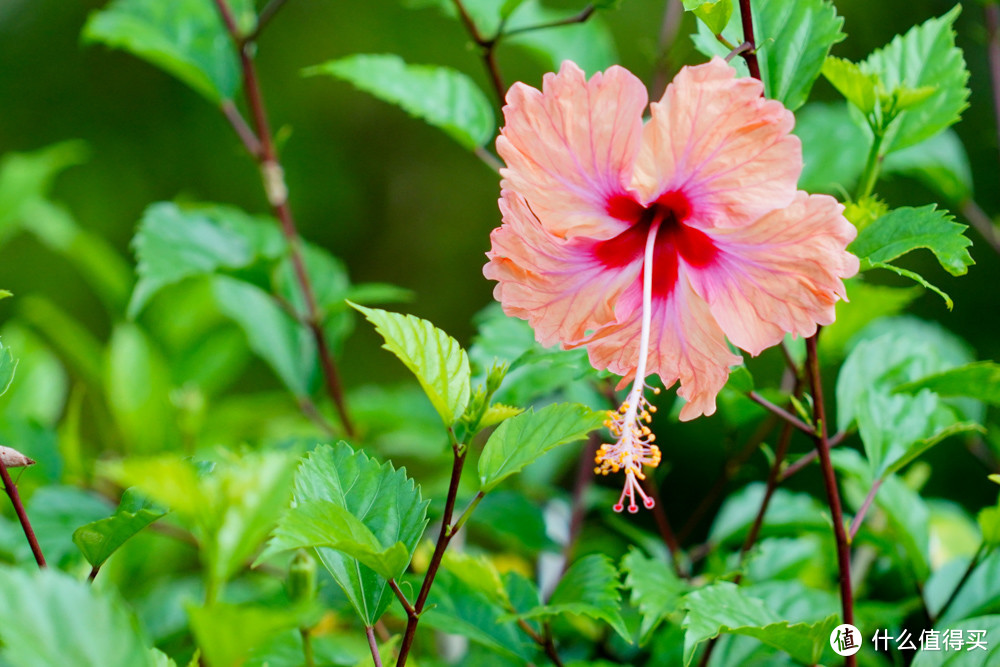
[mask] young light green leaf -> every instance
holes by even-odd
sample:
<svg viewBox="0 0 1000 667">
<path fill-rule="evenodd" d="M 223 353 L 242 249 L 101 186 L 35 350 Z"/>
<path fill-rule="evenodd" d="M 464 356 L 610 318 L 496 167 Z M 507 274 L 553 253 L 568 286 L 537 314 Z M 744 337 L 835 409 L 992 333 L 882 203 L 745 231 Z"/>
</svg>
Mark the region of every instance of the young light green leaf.
<svg viewBox="0 0 1000 667">
<path fill-rule="evenodd" d="M 1000 506 L 995 506 L 982 509 L 977 516 L 977 522 L 981 530 L 983 542 L 992 547 L 1000 546 Z"/>
<path fill-rule="evenodd" d="M 183 208 L 172 202 L 161 202 L 150 205 L 144 212 L 132 244 L 136 253 L 138 280 L 128 307 L 128 317 L 135 318 L 152 297 L 164 287 L 178 282 L 188 277 L 248 267 L 260 258 L 275 259 L 285 251 L 286 245 L 274 221 L 261 217 L 251 216 L 233 207 L 218 206 Z"/>
<path fill-rule="evenodd" d="M 270 295 L 252 284 L 222 275 L 212 278 L 213 292 L 220 310 L 239 325 L 246 335 L 249 346 L 257 355 L 268 363 L 283 382 L 298 397 L 309 395 L 318 378 L 318 360 L 314 338 L 305 326 L 295 320 L 277 305 Z"/>
<path fill-rule="evenodd" d="M 937 210 L 934 204 L 918 208 L 904 207 L 894 209 L 861 231 L 849 248 L 861 261 L 861 271 L 866 270 L 876 264 L 888 263 L 903 255 L 919 248 L 925 248 L 931 251 L 944 269 L 954 276 L 964 275 L 974 262 L 967 249 L 973 243 L 962 234 L 967 227 L 954 222 L 952 217 L 944 211 Z"/>
<path fill-rule="evenodd" d="M 904 35 L 895 37 L 887 46 L 872 53 L 862 66 L 864 70 L 876 74 L 887 91 L 893 92 L 903 88 L 914 91 L 930 86 L 935 90 L 921 101 L 916 98 L 901 101 L 910 103 L 909 108 L 902 112 L 890 126 L 889 136 L 884 145 L 884 152 L 888 153 L 922 142 L 959 120 L 959 115 L 968 105 L 969 90 L 966 86 L 969 75 L 960 49 L 955 46 L 955 34 L 952 26 L 962 8 L 957 5 L 944 15 L 913 27 Z"/>
<path fill-rule="evenodd" d="M 926 389 L 944 397 L 969 397 L 993 405 L 1000 405 L 1000 364 L 990 361 L 973 363 L 943 371 L 899 386 L 894 390 L 898 393 L 914 393 Z"/>
<path fill-rule="evenodd" d="M 787 108 L 794 110 L 804 104 L 815 81 L 818 77 L 831 47 L 846 37 L 841 31 L 844 19 L 838 16 L 832 3 L 825 0 L 802 0 L 795 2 L 780 0 L 763 0 L 752 4 L 752 8 L 759 63 L 767 97 L 781 101 Z M 728 56 L 728 49 L 717 40 L 714 33 L 704 24 L 700 24 L 698 34 L 694 39 L 696 47 L 707 56 Z M 734 36 L 731 40 L 738 44 L 742 41 L 742 24 L 739 12 L 734 11 L 725 32 Z M 733 62 L 741 72 L 746 73 L 746 64 Z"/>
<path fill-rule="evenodd" d="M 374 325 L 385 341 L 384 348 L 396 355 L 417 378 L 425 392 L 446 425 L 451 426 L 462 416 L 469 401 L 471 390 L 471 375 L 468 356 L 456 340 L 426 320 L 407 315 L 367 308 L 351 303 L 350 305 L 363 314 Z"/>
<path fill-rule="evenodd" d="M 479 87 L 465 74 L 447 67 L 432 65 L 409 65 L 395 54 L 358 54 L 309 68 L 303 71 L 306 76 L 325 74 L 348 82 L 360 89 L 384 101 L 397 105 L 412 115 L 442 130 L 469 150 L 483 146 L 492 138 L 496 128 L 491 104 Z"/>
<path fill-rule="evenodd" d="M 452 551 L 447 551 L 441 565 L 472 589 L 482 594 L 492 603 L 506 608 L 510 603 L 509 597 L 497 567 L 486 555 L 473 556 L 467 553 Z"/>
<path fill-rule="evenodd" d="M 295 500 L 298 505 L 316 503 L 337 505 L 358 520 L 375 538 L 374 544 L 380 550 L 388 550 L 384 571 L 399 573 L 405 568 L 426 524 L 426 503 L 403 469 L 396 470 L 390 463 L 380 464 L 342 442 L 333 447 L 325 446 L 319 447 L 304 458 L 295 479 Z M 373 625 L 384 612 L 394 598 L 384 577 L 346 552 L 320 546 L 317 555 L 330 572 L 366 625 Z"/>
<path fill-rule="evenodd" d="M 837 615 L 832 615 L 821 621 L 812 624 L 802 623 L 792 624 L 779 618 L 760 600 L 743 593 L 737 585 L 727 582 L 719 582 L 689 593 L 683 600 L 688 612 L 683 622 L 685 630 L 684 653 L 684 666 L 690 665 L 699 644 L 723 633 L 732 633 L 754 637 L 767 644 L 786 652 L 798 661 L 807 664 L 815 664 L 819 661 L 824 649 L 828 645 L 830 634 L 839 621 Z"/>
<path fill-rule="evenodd" d="M 339 551 L 355 559 L 386 579 L 400 577 L 410 561 L 410 553 L 402 541 L 384 548 L 368 527 L 344 507 L 330 501 L 313 500 L 300 503 L 286 511 L 266 549 L 257 560 L 257 564 L 276 553 L 295 549 L 323 547 Z"/>
<path fill-rule="evenodd" d="M 877 90 L 879 83 L 877 75 L 862 70 L 860 66 L 848 60 L 828 55 L 822 66 L 822 73 L 833 86 L 853 105 L 866 114 L 873 113 L 877 99 Z"/>
<path fill-rule="evenodd" d="M 882 166 L 883 173 L 904 175 L 915 179 L 953 204 L 959 205 L 973 196 L 973 183 L 969 159 L 958 135 L 951 129 L 947 129 L 920 143 L 891 153 L 884 158 Z"/>
<path fill-rule="evenodd" d="M 3 643 L 2 657 L 5 663 L 15 667 L 62 667 L 66 665 L 85 667 L 154 667 L 153 657 L 136 621 L 117 597 L 107 592 L 99 592 L 87 584 L 54 568 L 30 571 L 4 567 L 0 572 L 0 594 L 5 602 L 0 608 L 0 639 Z"/>
<path fill-rule="evenodd" d="M 690 587 L 677 576 L 669 564 L 661 559 L 647 557 L 633 546 L 622 560 L 622 569 L 627 573 L 625 583 L 627 588 L 631 590 L 631 604 L 639 610 L 642 618 L 639 631 L 640 643 L 644 644 L 650 640 L 654 631 L 668 616 L 679 609 L 682 596 Z"/>
<path fill-rule="evenodd" d="M 620 613 L 619 573 L 613 562 L 604 554 L 591 554 L 578 560 L 567 570 L 553 592 L 547 604 L 516 615 L 516 617 L 525 619 L 536 618 L 544 618 L 565 613 L 581 614 L 606 622 L 625 640 L 631 642 L 631 634 L 626 627 Z"/>
<path fill-rule="evenodd" d="M 684 9 L 690 11 L 705 24 L 710 31 L 715 34 L 720 34 L 728 24 L 733 12 L 733 5 L 732 0 L 684 0 Z"/>
<path fill-rule="evenodd" d="M 164 511 L 157 508 L 143 498 L 133 489 L 126 489 L 116 512 L 110 517 L 84 525 L 73 532 L 73 540 L 91 565 L 96 568 L 101 566 L 110 556 L 128 540 L 149 525 L 164 515 Z"/>
<path fill-rule="evenodd" d="M 307 612 L 301 608 L 287 607 L 283 608 L 215 603 L 208 606 L 187 605 L 187 612 L 191 622 L 191 629 L 208 665 L 242 665 L 251 651 L 283 631 L 302 626 Z"/>
<path fill-rule="evenodd" d="M 484 447 L 478 466 L 482 492 L 488 492 L 494 488 L 505 478 L 516 473 L 548 451 L 558 446 L 584 438 L 590 431 L 601 427 L 607 416 L 607 412 L 596 412 L 577 404 L 552 404 L 536 412 L 532 409 L 503 421 L 491 435 Z"/>
<path fill-rule="evenodd" d="M 102 43 L 110 47 L 123 49 L 168 72 L 214 103 L 232 99 L 239 88 L 240 74 L 236 51 L 214 3 L 203 0 L 116 0 L 104 9 L 91 14 L 83 30 L 83 36 L 86 41 Z"/>
</svg>

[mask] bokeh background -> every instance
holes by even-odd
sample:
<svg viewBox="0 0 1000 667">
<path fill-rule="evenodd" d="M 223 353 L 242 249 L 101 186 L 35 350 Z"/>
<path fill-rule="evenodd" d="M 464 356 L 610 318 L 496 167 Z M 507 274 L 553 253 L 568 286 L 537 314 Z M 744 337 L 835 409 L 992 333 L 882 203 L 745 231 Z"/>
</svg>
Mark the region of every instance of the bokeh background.
<svg viewBox="0 0 1000 667">
<path fill-rule="evenodd" d="M 356 52 L 401 54 L 408 62 L 446 64 L 465 72 L 490 90 L 480 60 L 461 25 L 434 9 L 388 0 L 291 0 L 260 40 L 258 62 L 270 118 L 282 137 L 281 151 L 300 232 L 347 262 L 353 280 L 391 282 L 414 291 L 414 301 L 399 308 L 429 319 L 468 345 L 474 332 L 473 315 L 491 302 L 491 285 L 481 275 L 491 229 L 499 224 L 497 175 L 442 133 L 338 81 L 300 76 L 302 68 Z M 129 243 L 143 209 L 152 202 L 177 198 L 233 204 L 261 214 L 267 209 L 255 167 L 217 110 L 172 77 L 125 53 L 82 43 L 79 34 L 88 14 L 105 3 L 95 0 L 3 0 L 0 4 L 0 153 L 34 150 L 70 138 L 84 141 L 89 155 L 84 164 L 68 169 L 54 184 L 53 199 L 63 202 L 82 226 L 104 237 L 119 253 L 132 258 Z M 929 292 L 918 299 L 909 312 L 939 322 L 971 343 L 980 359 L 1000 359 L 1000 260 L 972 229 L 974 265 L 963 278 L 946 277 L 928 256 L 909 265 L 924 270 L 955 299 L 954 312 L 948 312 L 939 298 Z M 28 235 L 18 235 L 0 247 L 0 284 L 18 297 L 0 303 L 0 321 L 16 315 L 23 296 L 42 293 L 106 341 L 113 323 L 72 265 Z M 982 6 L 970 1 L 957 21 L 958 41 L 971 72 L 971 105 L 956 129 L 969 153 L 978 205 L 989 214 L 1000 214 L 1000 166 Z M 687 425 L 658 424 L 672 470 L 663 480 L 669 510 L 683 517 L 717 475 L 730 443 L 718 417 Z M 849 39 L 833 48 L 836 55 L 858 60 L 910 26 L 949 10 L 953 2 L 925 0 L 837 1 Z M 600 13 L 614 37 L 619 62 L 649 83 L 660 61 L 658 36 L 665 5 L 662 0 L 623 0 L 617 10 Z M 995 500 L 986 485 L 965 483 L 972 475 L 982 478 L 983 466 L 955 440 L 938 448 L 927 458 L 935 471 L 927 487 L 929 495 L 954 498 L 974 510 Z M 364 325 L 347 340 L 341 366 L 347 387 L 405 378 L 405 369 L 379 348 L 379 339 Z M 517 48 L 502 46 L 498 54 L 506 80 L 538 84 L 550 65 Z M 919 205 L 936 199 L 916 182 L 897 177 L 879 188 L 890 205 Z M 704 60 L 691 46 L 694 18 L 685 14 L 678 36 L 667 52 L 670 67 Z M 260 361 L 249 365 L 238 383 L 243 388 L 278 387 L 271 371 Z M 759 456 L 739 478 L 763 479 L 766 462 Z M 819 491 L 818 472 L 796 478 L 795 485 Z M 822 79 L 816 86 L 816 97 L 835 100 L 835 92 Z M 551 6 L 578 9 L 580 4 L 560 0 Z M 893 275 L 872 277 L 896 285 Z"/>
</svg>

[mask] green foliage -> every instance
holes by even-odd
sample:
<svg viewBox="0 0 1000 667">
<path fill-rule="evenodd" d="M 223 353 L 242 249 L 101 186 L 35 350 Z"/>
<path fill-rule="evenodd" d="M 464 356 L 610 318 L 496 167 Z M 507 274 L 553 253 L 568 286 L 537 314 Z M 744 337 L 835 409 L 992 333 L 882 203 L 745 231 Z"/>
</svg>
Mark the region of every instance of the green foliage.
<svg viewBox="0 0 1000 667">
<path fill-rule="evenodd" d="M 594 16 L 585 22 L 538 30 L 520 31 L 542 25 L 546 25 L 575 16 L 577 12 L 548 7 L 539 0 L 526 0 L 509 16 L 504 33 L 516 33 L 504 38 L 502 43 L 520 48 L 533 55 L 548 69 L 557 71 L 564 60 L 571 60 L 589 74 L 605 69 L 619 61 L 612 33 L 599 16 Z"/>
<path fill-rule="evenodd" d="M 720 34 L 728 24 L 733 12 L 733 4 L 731 0 L 684 0 L 684 9 L 690 11 L 705 24 L 709 31 L 715 34 Z"/>
<path fill-rule="evenodd" d="M 607 412 L 595 412 L 581 405 L 569 404 L 553 404 L 536 412 L 532 409 L 504 421 L 490 436 L 479 460 L 479 473 L 481 489 L 484 493 L 490 491 L 506 478 L 519 472 L 546 452 L 560 445 L 582 439 L 592 430 L 600 428 L 607 416 Z"/>
<path fill-rule="evenodd" d="M 822 73 L 833 86 L 853 105 L 866 115 L 873 112 L 876 105 L 879 82 L 877 75 L 864 71 L 860 66 L 847 60 L 829 55 L 822 66 Z"/>
<path fill-rule="evenodd" d="M 942 397 L 968 397 L 994 405 L 1000 405 L 1000 364 L 993 362 L 977 362 L 930 375 L 913 382 L 901 385 L 895 390 L 899 392 L 912 393 L 927 389 Z"/>
<path fill-rule="evenodd" d="M 157 0 L 115 0 L 108 7 L 91 15 L 83 31 L 84 39 L 127 51 L 170 73 L 210 101 L 217 104 L 233 98 L 240 85 L 239 65 L 236 52 L 217 9 L 211 0 L 177 0 L 165 3 Z"/>
<path fill-rule="evenodd" d="M 829 524 L 823 515 L 822 506 L 808 494 L 792 492 L 779 487 L 774 493 L 763 523 L 762 534 L 786 534 L 797 535 L 806 530 L 828 530 Z M 758 511 L 764 492 L 764 484 L 752 483 L 728 497 L 717 514 L 709 534 L 709 541 L 714 544 L 735 544 L 742 543 Z"/>
<path fill-rule="evenodd" d="M 881 317 L 893 316 L 900 313 L 922 293 L 919 287 L 899 288 L 876 285 L 865 282 L 859 277 L 844 282 L 851 302 L 838 301 L 836 308 L 836 319 L 833 325 L 824 328 L 823 335 L 820 339 L 820 349 L 825 359 L 842 358 L 846 353 L 849 341 L 867 325 Z"/>
<path fill-rule="evenodd" d="M 462 416 L 469 401 L 471 392 L 470 382 L 471 378 L 468 355 L 456 340 L 426 320 L 414 317 L 350 304 L 371 322 L 385 341 L 383 347 L 391 352 L 415 375 L 446 426 L 451 426 Z"/>
<path fill-rule="evenodd" d="M 342 442 L 334 446 L 321 446 L 304 458 L 295 477 L 295 507 L 282 520 L 268 551 L 301 546 L 316 546 L 319 558 L 342 589 L 365 625 L 372 626 L 385 611 L 393 598 L 386 579 L 368 565 L 376 565 L 382 573 L 398 577 L 406 566 L 425 528 L 427 503 L 403 469 L 396 470 L 390 463 L 381 464 Z"/>
<path fill-rule="evenodd" d="M 680 579 L 668 563 L 660 559 L 647 557 L 633 546 L 622 560 L 622 569 L 626 574 L 625 585 L 631 592 L 631 604 L 640 611 L 641 617 L 639 632 L 640 642 L 644 644 L 652 639 L 653 633 L 668 616 L 680 609 L 682 596 L 688 591 L 689 585 Z"/>
<path fill-rule="evenodd" d="M 973 191 L 972 171 L 967 154 L 957 134 L 952 129 L 946 129 L 916 145 L 890 153 L 883 162 L 883 171 L 888 174 L 899 174 L 916 179 L 937 195 L 954 204 L 960 204 L 972 197 Z"/>
<path fill-rule="evenodd" d="M 0 396 L 6 393 L 13 381 L 18 363 L 14 358 L 10 348 L 4 345 L 0 341 Z"/>
<path fill-rule="evenodd" d="M 796 116 L 795 134 L 802 140 L 804 165 L 799 181 L 799 187 L 807 191 L 837 194 L 853 188 L 864 168 L 866 151 L 871 142 L 870 132 L 856 123 L 846 105 L 811 102 L 800 109 Z"/>
<path fill-rule="evenodd" d="M 492 105 L 477 85 L 465 74 L 447 67 L 431 65 L 409 65 L 398 56 L 390 54 L 357 54 L 305 69 L 306 76 L 324 74 L 346 81 L 384 101 L 397 105 L 412 115 L 442 130 L 466 148 L 472 150 L 485 144 L 492 139 L 495 129 L 495 122 Z"/>
<path fill-rule="evenodd" d="M 194 635 L 208 665 L 241 665 L 253 649 L 268 641 L 280 632 L 300 626 L 304 617 L 303 610 L 295 608 L 273 608 L 257 606 L 239 606 L 222 602 L 204 606 L 189 606 L 187 610 Z"/>
<path fill-rule="evenodd" d="M 911 663 L 911 667 L 984 667 L 995 663 L 1000 652 L 1000 645 L 988 639 L 1000 633 L 1000 615 L 986 615 L 967 619 L 957 623 L 950 623 L 939 628 L 939 637 L 943 637 L 946 631 L 958 631 L 965 642 L 964 650 L 952 651 L 923 649 L 918 652 Z M 985 635 L 979 635 L 985 645 L 985 649 L 970 650 L 969 631 L 983 631 Z M 941 646 L 945 646 L 942 640 Z"/>
<path fill-rule="evenodd" d="M 566 613 L 585 615 L 606 622 L 626 641 L 631 641 L 632 635 L 628 630 L 620 613 L 619 573 L 613 562 L 604 554 L 594 554 L 584 557 L 573 563 L 560 580 L 547 603 L 519 614 L 522 619 L 543 618 Z"/>
<path fill-rule="evenodd" d="M 73 532 L 73 540 L 91 565 L 96 568 L 101 566 L 110 556 L 128 540 L 165 514 L 133 489 L 126 489 L 122 496 L 119 506 L 112 516 L 82 526 Z"/>
<path fill-rule="evenodd" d="M 499 571 L 491 560 L 484 555 L 474 556 L 466 553 L 454 552 L 446 552 L 442 563 L 444 568 L 473 590 L 485 596 L 491 603 L 509 608 L 511 603 Z"/>
<path fill-rule="evenodd" d="M 57 570 L 51 569 L 29 572 L 4 567 L 0 572 L 0 593 L 6 603 L 0 607 L 0 636 L 3 642 L 2 657 L 5 663 L 15 667 L 60 667 L 70 664 L 86 667 L 155 667 L 154 658 L 134 619 L 117 597 L 97 592 L 85 583 Z"/>
<path fill-rule="evenodd" d="M 804 104 L 815 81 L 818 77 L 831 47 L 845 38 L 841 30 L 844 20 L 837 15 L 833 4 L 824 0 L 808 0 L 797 2 L 785 2 L 781 0 L 763 0 L 752 4 L 752 12 L 760 69 L 767 97 L 781 101 L 788 109 L 795 110 Z M 700 24 L 698 35 L 694 37 L 696 47 L 707 56 L 727 56 L 728 48 L 719 43 L 707 25 Z M 724 34 L 729 34 L 731 43 L 742 44 L 742 24 L 739 11 L 733 11 Z M 746 65 L 738 64 L 740 71 L 746 73 Z"/>
<path fill-rule="evenodd" d="M 722 633 L 732 633 L 750 636 L 786 652 L 797 660 L 807 664 L 814 664 L 818 662 L 828 641 L 832 629 L 839 623 L 837 615 L 832 615 L 819 622 L 811 624 L 802 623 L 792 624 L 781 619 L 766 607 L 762 601 L 745 594 L 738 586 L 728 582 L 721 582 L 695 590 L 684 597 L 684 604 L 688 611 L 682 625 L 685 629 L 684 652 L 684 665 L 690 665 L 699 644 Z"/>
</svg>

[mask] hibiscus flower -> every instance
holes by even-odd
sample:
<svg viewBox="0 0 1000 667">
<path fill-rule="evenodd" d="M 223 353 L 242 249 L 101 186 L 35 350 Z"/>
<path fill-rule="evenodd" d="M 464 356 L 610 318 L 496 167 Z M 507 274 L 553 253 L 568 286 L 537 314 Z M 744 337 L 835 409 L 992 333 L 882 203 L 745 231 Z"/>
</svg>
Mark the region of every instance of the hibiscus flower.
<svg viewBox="0 0 1000 667">
<path fill-rule="evenodd" d="M 719 57 L 706 64 L 683 68 L 643 123 L 648 97 L 642 82 L 617 65 L 588 79 L 571 61 L 544 77 L 541 91 L 518 82 L 508 92 L 497 150 L 507 165 L 501 171 L 502 226 L 493 231 L 485 276 L 498 282 L 493 292 L 507 314 L 529 320 L 541 345 L 586 346 L 592 366 L 623 376 L 621 387 L 634 380 L 633 389 L 608 424 L 618 441 L 598 451 L 598 472 L 627 472 L 619 512 L 628 496 L 630 511 L 637 511 L 636 492 L 652 507 L 640 486 L 643 465 L 655 465 L 661 457 L 648 427 L 650 407 L 644 396 L 645 378 L 656 373 L 666 388 L 679 381 L 678 395 L 686 400 L 679 417 L 684 420 L 714 413 L 716 396 L 741 358 L 726 341 L 754 355 L 780 342 L 786 333 L 807 337 L 834 320 L 836 300 L 846 298 L 842 279 L 856 274 L 859 260 L 845 250 L 857 233 L 834 198 L 796 190 L 802 166 L 801 143 L 791 132 L 795 118 L 781 103 L 763 98 L 761 82 L 741 77 Z"/>
</svg>

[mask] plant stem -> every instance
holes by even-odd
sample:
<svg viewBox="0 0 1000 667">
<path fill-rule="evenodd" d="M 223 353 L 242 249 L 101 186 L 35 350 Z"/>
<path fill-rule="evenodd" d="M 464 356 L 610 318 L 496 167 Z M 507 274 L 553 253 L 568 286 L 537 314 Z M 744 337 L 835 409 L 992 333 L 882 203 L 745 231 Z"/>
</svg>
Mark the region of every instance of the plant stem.
<svg viewBox="0 0 1000 667">
<path fill-rule="evenodd" d="M 775 452 L 775 459 L 769 471 L 764 494 L 759 510 L 742 546 L 740 558 L 742 561 L 758 539 L 761 528 L 772 497 L 774 492 L 781 481 L 781 474 L 782 468 L 792 436 L 792 424 L 786 422 L 781 430 Z M 737 583 L 741 576 L 737 574 Z"/>
<path fill-rule="evenodd" d="M 556 667 L 563 667 L 564 664 L 561 659 L 554 644 L 549 626 L 546 623 L 545 628 L 544 636 L 535 631 L 524 619 L 519 618 L 516 622 L 521 629 L 543 650 Z M 512 613 L 516 613 L 516 610 L 511 609 Z"/>
<path fill-rule="evenodd" d="M 378 648 L 373 626 L 366 626 L 365 630 L 375 667 L 382 667 L 382 663 Z"/>
<path fill-rule="evenodd" d="M 670 554 L 673 567 L 676 574 L 681 578 L 689 577 L 681 563 L 681 548 L 665 510 L 659 491 L 659 487 L 652 474 L 648 474 L 645 486 L 647 494 L 655 501 L 652 511 L 657 527 L 662 539 Z"/>
<path fill-rule="evenodd" d="M 451 524 L 454 511 L 462 470 L 464 465 L 467 449 L 458 444 L 453 444 L 453 463 L 450 482 L 437 542 L 416 600 L 411 609 L 407 609 L 407 623 L 397 660 L 396 667 L 404 667 L 412 645 L 420 615 L 424 608 L 427 598 L 445 551 L 458 529 Z"/>
<path fill-rule="evenodd" d="M 850 546 L 845 529 L 842 509 L 836 477 L 830 454 L 830 446 L 827 431 L 827 422 L 817 346 L 817 340 L 822 328 L 818 328 L 816 334 L 806 340 L 807 352 L 807 367 L 814 407 L 814 418 L 817 428 L 814 438 L 822 469 L 824 482 L 836 540 L 843 619 L 843 623 L 854 624 L 853 603 L 850 567 Z M 853 656 L 847 656 L 845 663 L 846 667 L 855 667 L 857 659 Z"/>
<path fill-rule="evenodd" d="M 945 603 L 937 613 L 934 618 L 935 623 L 938 619 L 942 618 L 955 600 L 971 575 L 981 561 L 991 550 L 985 542 L 981 542 L 965 571 Z"/>
<path fill-rule="evenodd" d="M 784 421 L 807 435 L 814 437 L 816 434 L 816 429 L 796 417 L 786 410 L 772 403 L 760 395 L 756 392 L 752 390 L 746 394 L 752 400 L 760 405 Z"/>
<path fill-rule="evenodd" d="M 684 12 L 681 0 L 666 0 L 663 17 L 657 43 L 657 59 L 651 89 L 654 96 L 657 100 L 664 90 L 672 72 L 672 65 L 670 60 L 669 53 L 677 37 L 682 23 Z"/>
<path fill-rule="evenodd" d="M 309 628 L 300 628 L 300 634 L 302 639 L 304 663 L 305 667 L 315 667 L 315 662 L 311 638 L 311 633 Z"/>
<path fill-rule="evenodd" d="M 271 0 L 259 13 L 256 25 L 253 31 L 243 39 L 245 43 L 250 43 L 256 41 L 263 30 L 285 4 L 288 0 Z"/>
<path fill-rule="evenodd" d="M 751 9 L 750 0 L 739 0 L 741 18 L 743 29 L 744 41 L 750 45 L 749 49 L 741 54 L 747 64 L 751 76 L 758 80 L 762 80 L 758 61 L 756 53 L 756 44 L 754 34 Z"/>
<path fill-rule="evenodd" d="M 873 485 L 864 500 L 861 506 L 852 521 L 849 532 L 849 539 L 852 543 L 867 514 L 882 483 L 882 478 L 874 481 Z"/>
<path fill-rule="evenodd" d="M 16 487 L 9 474 L 7 467 L 4 462 L 0 459 L 0 475 L 6 492 L 10 499 L 29 545 L 39 568 L 46 568 L 46 562 Z"/>
<path fill-rule="evenodd" d="M 480 32 L 463 4 L 462 0 L 453 0 L 460 19 L 472 40 L 481 48 L 483 62 L 491 81 L 494 91 L 501 106 L 504 102 L 507 89 L 502 79 L 495 55 L 495 49 L 499 41 L 500 35 L 490 38 L 485 38 Z"/>
<path fill-rule="evenodd" d="M 857 195 L 858 200 L 863 199 L 870 196 L 873 192 L 879 176 L 882 158 L 880 155 L 881 145 L 884 137 L 884 133 L 880 128 L 873 125 L 872 130 L 874 135 L 873 140 L 859 184 L 859 189 Z"/>
<path fill-rule="evenodd" d="M 588 20 L 594 14 L 596 7 L 592 4 L 588 4 L 586 7 L 575 15 L 549 22 L 535 25 L 512 29 L 504 32 L 502 36 L 506 37 L 538 30 L 575 24 L 582 23 Z"/>
<path fill-rule="evenodd" d="M 289 203 L 283 169 L 278 158 L 262 97 L 258 78 L 249 43 L 241 34 L 226 0 L 215 0 L 216 4 L 239 55 L 243 79 L 244 92 L 260 148 L 255 152 L 244 133 L 237 130 L 251 154 L 258 162 L 265 192 L 288 245 L 296 280 L 305 302 L 305 323 L 314 339 L 327 390 L 337 410 L 344 429 L 348 436 L 353 436 L 355 431 L 348 412 L 338 371 L 322 327 L 322 318 L 302 254 L 302 242 L 297 230 Z M 234 107 L 227 111 L 224 105 L 223 111 L 232 122 Z"/>
<path fill-rule="evenodd" d="M 994 251 L 1000 254 L 1000 231 L 992 220 L 973 199 L 968 199 L 959 206 L 962 214 L 988 243 Z"/>
</svg>

